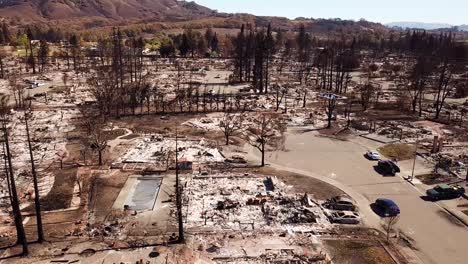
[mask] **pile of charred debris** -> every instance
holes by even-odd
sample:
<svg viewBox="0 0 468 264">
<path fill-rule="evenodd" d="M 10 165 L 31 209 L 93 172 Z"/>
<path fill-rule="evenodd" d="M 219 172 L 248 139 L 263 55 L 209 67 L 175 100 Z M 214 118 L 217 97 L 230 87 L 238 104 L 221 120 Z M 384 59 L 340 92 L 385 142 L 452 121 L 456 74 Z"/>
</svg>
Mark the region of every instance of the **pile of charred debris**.
<svg viewBox="0 0 468 264">
<path fill-rule="evenodd" d="M 320 206 L 316 203 L 306 194 L 298 194 L 293 192 L 291 188 L 275 178 L 256 175 L 237 175 L 233 173 L 221 173 L 212 175 L 196 175 L 186 179 L 186 187 L 184 191 L 184 202 L 187 209 L 186 213 L 187 225 L 190 229 L 197 230 L 225 229 L 232 230 L 297 230 L 303 232 L 319 229 L 326 229 L 330 224 Z"/>
</svg>

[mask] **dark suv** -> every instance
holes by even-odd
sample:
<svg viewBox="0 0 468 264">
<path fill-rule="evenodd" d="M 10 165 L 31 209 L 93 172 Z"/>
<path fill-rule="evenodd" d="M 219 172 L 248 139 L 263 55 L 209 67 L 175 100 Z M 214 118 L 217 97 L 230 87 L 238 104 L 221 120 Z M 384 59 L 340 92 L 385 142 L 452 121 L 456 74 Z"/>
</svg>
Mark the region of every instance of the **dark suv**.
<svg viewBox="0 0 468 264">
<path fill-rule="evenodd" d="M 400 168 L 398 166 L 394 161 L 390 160 L 382 160 L 378 162 L 378 168 L 384 175 L 388 175 L 395 176 L 397 172 L 398 173 L 400 172 Z"/>
</svg>

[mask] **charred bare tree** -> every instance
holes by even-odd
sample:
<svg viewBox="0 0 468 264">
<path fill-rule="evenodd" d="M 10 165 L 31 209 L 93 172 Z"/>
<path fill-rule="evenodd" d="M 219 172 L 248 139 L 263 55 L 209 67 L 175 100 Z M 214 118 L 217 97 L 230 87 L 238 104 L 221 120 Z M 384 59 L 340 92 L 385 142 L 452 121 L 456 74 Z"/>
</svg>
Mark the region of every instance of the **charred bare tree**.
<svg viewBox="0 0 468 264">
<path fill-rule="evenodd" d="M 224 134 L 226 145 L 229 145 L 229 141 L 232 136 L 234 136 L 239 135 L 243 128 L 243 118 L 242 114 L 225 113 L 223 119 L 221 120 L 219 125 Z"/>
<path fill-rule="evenodd" d="M 369 82 L 360 86 L 359 90 L 360 94 L 360 101 L 364 112 L 368 109 L 375 98 L 377 93 L 378 89 L 377 85 L 375 85 Z"/>
<path fill-rule="evenodd" d="M 90 149 L 98 153 L 98 165 L 101 166 L 103 165 L 103 154 L 108 146 L 107 141 L 108 141 L 104 130 L 105 122 L 102 117 L 96 116 L 91 113 L 87 113 L 83 110 L 82 112 L 85 120 L 85 124 L 87 131 L 87 144 L 89 144 Z"/>
<path fill-rule="evenodd" d="M 16 182 L 13 170 L 12 160 L 12 156 L 10 150 L 9 134 L 7 126 L 7 120 L 6 113 L 4 109 L 2 109 L 1 122 L 2 123 L 3 137 L 5 147 L 7 163 L 9 180 L 11 193 L 11 200 L 12 211 L 14 219 L 17 235 L 17 244 L 21 244 L 23 251 L 22 253 L 25 257 L 29 253 L 27 240 L 25 230 L 23 224 L 23 218 L 22 218 L 18 195 L 17 193 Z"/>
<path fill-rule="evenodd" d="M 287 94 L 287 90 L 286 87 L 283 87 L 277 84 L 276 84 L 272 86 L 273 93 L 272 93 L 275 99 L 276 105 L 276 106 L 275 110 L 278 111 L 283 100 L 287 100 L 285 98 Z"/>
<path fill-rule="evenodd" d="M 30 65 L 31 65 L 33 70 L 33 74 L 36 74 L 36 63 L 34 54 L 33 41 L 33 36 L 34 38 L 32 31 L 30 27 L 28 27 L 27 30 L 27 36 L 28 42 L 29 54 L 28 61 Z"/>
<path fill-rule="evenodd" d="M 322 101 L 324 105 L 326 114 L 327 116 L 327 128 L 331 128 L 333 117 L 333 115 L 337 106 L 337 102 L 338 96 L 334 94 L 328 93 L 326 94 L 324 94 L 320 95 Z"/>
<path fill-rule="evenodd" d="M 178 134 L 176 130 L 176 147 L 175 153 L 176 181 L 176 206 L 177 210 L 178 232 L 178 241 L 179 243 L 183 243 L 185 242 L 184 233 L 183 221 L 182 202 L 182 188 L 180 185 L 179 179 L 179 175 L 178 148 Z"/>
<path fill-rule="evenodd" d="M 5 61 L 6 57 L 7 57 L 5 52 L 4 51 L 0 51 L 0 77 L 1 79 L 5 79 Z"/>
<path fill-rule="evenodd" d="M 96 68 L 93 76 L 90 77 L 87 81 L 91 88 L 91 92 L 96 100 L 96 101 L 100 114 L 104 116 L 110 115 L 112 110 L 113 110 L 117 99 L 118 82 L 115 77 L 115 73 L 110 66 L 101 66 Z"/>
<path fill-rule="evenodd" d="M 261 167 L 265 166 L 265 162 L 266 146 L 280 146 L 280 142 L 284 135 L 283 135 L 285 128 L 281 118 L 277 115 L 273 115 L 261 114 L 261 116 L 256 120 L 254 125 L 247 129 L 247 139 L 250 145 L 259 150 L 261 154 Z"/>
<path fill-rule="evenodd" d="M 75 34 L 73 34 L 70 39 L 69 42 L 69 46 L 70 46 L 73 63 L 73 68 L 76 72 L 79 68 L 79 64 L 80 50 L 80 44 L 79 37 Z"/>
<path fill-rule="evenodd" d="M 435 119 L 439 119 L 440 115 L 445 103 L 445 101 L 451 90 L 452 79 L 453 73 L 452 69 L 449 64 L 448 59 L 445 59 L 440 67 L 439 72 L 439 76 L 436 88 L 436 99 L 434 104 L 435 112 Z"/>
<path fill-rule="evenodd" d="M 423 57 L 419 57 L 416 63 L 413 67 L 409 77 L 411 83 L 406 86 L 408 94 L 411 100 L 412 110 L 413 114 L 416 113 L 416 108 L 419 104 L 419 116 L 423 115 L 422 114 L 422 100 L 424 96 L 426 88 L 430 80 L 433 70 L 433 65 L 429 58 Z"/>
<path fill-rule="evenodd" d="M 35 197 L 34 197 L 36 217 L 37 231 L 38 238 L 37 242 L 42 243 L 44 240 L 44 234 L 43 229 L 41 212 L 40 197 L 38 185 L 38 181 L 36 169 L 33 152 L 33 149 L 30 136 L 28 120 L 31 113 L 26 112 L 25 110 L 24 114 L 26 133 L 28 144 L 30 158 L 31 164 L 31 171 L 33 179 L 34 193 Z"/>
<path fill-rule="evenodd" d="M 43 72 L 46 68 L 48 62 L 49 56 L 49 47 L 47 41 L 43 40 L 41 40 L 39 46 L 38 57 L 38 61 L 40 65 L 40 71 Z"/>
</svg>

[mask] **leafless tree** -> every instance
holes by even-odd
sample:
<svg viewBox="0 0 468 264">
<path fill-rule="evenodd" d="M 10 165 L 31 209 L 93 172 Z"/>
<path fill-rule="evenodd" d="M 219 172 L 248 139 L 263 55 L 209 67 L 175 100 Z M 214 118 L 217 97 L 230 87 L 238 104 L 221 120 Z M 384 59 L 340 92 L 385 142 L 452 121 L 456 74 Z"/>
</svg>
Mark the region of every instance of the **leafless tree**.
<svg viewBox="0 0 468 264">
<path fill-rule="evenodd" d="M 44 240 L 44 235 L 42 223 L 41 208 L 40 201 L 40 197 L 38 185 L 38 179 L 36 169 L 31 140 L 28 120 L 31 116 L 31 112 L 25 110 L 24 114 L 26 133 L 28 144 L 30 158 L 31 164 L 31 171 L 33 179 L 34 193 L 34 198 L 36 215 L 36 219 L 38 238 L 37 242 L 42 243 Z"/>
<path fill-rule="evenodd" d="M 337 102 L 338 96 L 334 94 L 328 93 L 320 95 L 323 106 L 324 106 L 327 117 L 327 128 L 331 128 L 333 116 L 334 113 L 337 105 Z"/>
<path fill-rule="evenodd" d="M 451 90 L 453 82 L 453 73 L 452 68 L 449 64 L 447 60 L 445 60 L 440 68 L 439 78 L 437 83 L 436 90 L 436 99 L 434 104 L 435 110 L 435 119 L 439 119 L 441 111 L 444 106 L 445 101 Z"/>
<path fill-rule="evenodd" d="M 102 117 L 96 116 L 88 113 L 84 114 L 85 124 L 87 131 L 87 142 L 89 145 L 90 149 L 94 150 L 98 155 L 98 164 L 100 167 L 103 163 L 103 154 L 108 146 L 108 141 L 104 131 L 105 126 L 105 122 Z"/>
<path fill-rule="evenodd" d="M 359 89 L 360 93 L 361 104 L 363 108 L 363 111 L 366 111 L 370 106 L 372 102 L 376 97 L 378 90 L 378 86 L 368 82 L 368 83 L 361 85 Z"/>
<path fill-rule="evenodd" d="M 284 137 L 285 127 L 283 121 L 278 114 L 261 114 L 259 118 L 254 122 L 253 126 L 248 128 L 247 131 L 248 141 L 250 145 L 257 149 L 261 152 L 261 167 L 265 166 L 265 160 L 266 146 L 274 146 L 278 147 L 281 141 Z"/>
<path fill-rule="evenodd" d="M 399 215 L 395 215 L 397 216 L 392 216 L 383 218 L 383 223 L 384 229 L 386 233 L 386 239 L 387 243 L 388 243 L 390 239 L 390 235 L 392 231 L 393 231 L 395 226 L 399 220 Z"/>
<path fill-rule="evenodd" d="M 278 111 L 280 106 L 282 102 L 285 98 L 287 93 L 287 89 L 277 84 L 276 84 L 272 86 L 273 95 L 275 99 L 276 105 L 276 111 Z"/>
<path fill-rule="evenodd" d="M 7 115 L 9 108 L 7 105 L 8 100 L 5 100 L 6 96 L 1 99 L 0 112 L 0 117 L 2 126 L 3 138 L 3 143 L 5 147 L 6 164 L 8 168 L 9 184 L 10 184 L 9 189 L 11 191 L 11 195 L 10 199 L 14 221 L 17 233 L 17 244 L 21 244 L 23 249 L 22 255 L 28 255 L 28 244 L 23 223 L 17 191 L 16 186 L 15 174 L 14 174 L 12 162 L 12 156 L 10 150 L 9 132 L 7 127 L 8 119 Z"/>
<path fill-rule="evenodd" d="M 7 57 L 6 52 L 2 50 L 1 52 L 0 50 L 0 78 L 4 79 L 5 77 L 5 62 L 4 62 Z"/>
<path fill-rule="evenodd" d="M 416 114 L 416 108 L 419 103 L 419 116 L 423 115 L 422 114 L 422 100 L 423 98 L 433 70 L 433 65 L 426 57 L 420 57 L 417 61 L 413 67 L 409 76 L 410 83 L 408 84 L 403 82 L 403 85 L 405 85 L 407 92 L 411 100 L 412 108 L 412 112 Z"/>
<path fill-rule="evenodd" d="M 91 92 L 95 98 L 101 115 L 105 116 L 110 115 L 116 100 L 117 94 L 118 83 L 116 78 L 114 78 L 114 71 L 110 67 L 106 66 L 101 66 L 97 68 L 96 67 L 94 75 L 90 77 L 87 81 L 91 88 Z"/>
<path fill-rule="evenodd" d="M 223 132 L 226 141 L 226 145 L 229 145 L 229 140 L 232 136 L 236 136 L 240 134 L 243 128 L 243 114 L 225 113 L 222 120 L 220 122 L 219 126 Z"/>
<path fill-rule="evenodd" d="M 24 93 L 25 87 L 19 83 L 18 76 L 17 74 L 13 72 L 10 76 L 9 79 L 9 85 L 11 89 L 15 102 L 15 107 L 18 108 L 22 108 L 24 104 Z"/>
</svg>

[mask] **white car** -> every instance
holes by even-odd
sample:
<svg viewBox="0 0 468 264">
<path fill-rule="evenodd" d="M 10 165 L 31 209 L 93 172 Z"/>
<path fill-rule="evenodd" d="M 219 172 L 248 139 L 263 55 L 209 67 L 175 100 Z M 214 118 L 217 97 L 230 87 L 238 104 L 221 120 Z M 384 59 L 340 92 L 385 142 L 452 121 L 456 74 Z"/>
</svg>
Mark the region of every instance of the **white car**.
<svg viewBox="0 0 468 264">
<path fill-rule="evenodd" d="M 374 151 L 367 151 L 365 155 L 367 155 L 365 156 L 371 160 L 381 160 L 381 158 L 378 152 Z"/>
<path fill-rule="evenodd" d="M 357 212 L 345 211 L 336 211 L 332 213 L 331 212 L 330 218 L 331 222 L 335 223 L 344 224 L 359 224 L 361 219 L 360 218 L 359 214 Z"/>
</svg>

